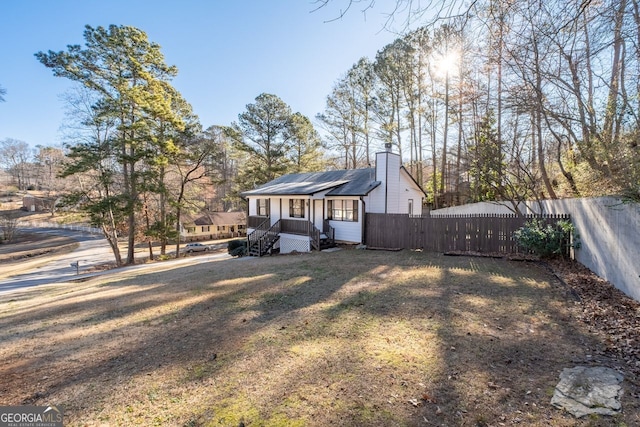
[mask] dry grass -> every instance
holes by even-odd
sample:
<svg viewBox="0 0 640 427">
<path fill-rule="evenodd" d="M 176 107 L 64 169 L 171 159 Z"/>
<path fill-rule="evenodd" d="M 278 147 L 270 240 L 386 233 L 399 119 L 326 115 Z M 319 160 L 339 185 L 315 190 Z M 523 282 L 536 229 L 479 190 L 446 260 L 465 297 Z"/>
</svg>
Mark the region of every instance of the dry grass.
<svg viewBox="0 0 640 427">
<path fill-rule="evenodd" d="M 411 252 L 342 251 L 270 258 L 229 260 L 137 276 L 127 273 L 35 291 L 30 298 L 0 302 L 0 404 L 55 404 L 64 406 L 66 425 L 102 425 L 253 426 L 339 425 L 360 426 L 496 426 L 500 425 L 555 426 L 638 425 L 640 421 L 633 383 L 625 383 L 624 413 L 617 417 L 576 420 L 548 404 L 562 368 L 597 363 L 617 367 L 616 360 L 594 360 L 601 342 L 574 319 L 575 303 L 553 276 L 536 264 Z"/>
<path fill-rule="evenodd" d="M 36 234 L 28 233 L 20 233 L 11 244 L 4 244 L 0 245 L 0 279 L 22 272 L 33 269 L 50 262 L 54 257 L 71 252 L 78 247 L 78 243 L 74 240 L 68 237 Z"/>
</svg>

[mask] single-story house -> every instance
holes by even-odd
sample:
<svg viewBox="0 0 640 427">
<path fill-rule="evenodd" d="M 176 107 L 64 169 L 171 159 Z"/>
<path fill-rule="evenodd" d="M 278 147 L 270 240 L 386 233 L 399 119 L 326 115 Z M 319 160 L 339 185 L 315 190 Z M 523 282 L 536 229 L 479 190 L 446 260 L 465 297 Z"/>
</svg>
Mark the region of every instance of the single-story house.
<svg viewBox="0 0 640 427">
<path fill-rule="evenodd" d="M 422 213 L 423 200 L 426 195 L 406 169 L 402 166 L 400 156 L 389 151 L 376 153 L 376 163 L 374 168 L 357 169 L 284 175 L 257 188 L 241 193 L 248 201 L 248 245 L 250 254 L 261 256 L 274 248 L 279 249 L 280 253 L 305 252 L 321 248 L 322 244 L 336 242 L 355 244 L 365 244 L 365 213 L 388 213 L 418 215 Z"/>
<path fill-rule="evenodd" d="M 55 205 L 58 199 L 55 197 L 44 197 L 28 194 L 23 197 L 23 205 L 21 209 L 25 211 L 32 212 L 51 211 Z"/>
<path fill-rule="evenodd" d="M 181 227 L 181 240 L 185 241 L 204 240 L 219 239 L 246 236 L 246 216 L 244 212 L 208 212 L 194 218 L 188 215 L 183 215 Z"/>
</svg>

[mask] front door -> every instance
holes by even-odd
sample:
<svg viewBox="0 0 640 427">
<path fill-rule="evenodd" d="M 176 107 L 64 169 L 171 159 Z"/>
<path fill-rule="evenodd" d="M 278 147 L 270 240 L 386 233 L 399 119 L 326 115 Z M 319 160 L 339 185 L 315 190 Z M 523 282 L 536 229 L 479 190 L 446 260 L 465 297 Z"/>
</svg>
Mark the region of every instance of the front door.
<svg viewBox="0 0 640 427">
<path fill-rule="evenodd" d="M 315 227 L 322 231 L 323 227 L 323 217 L 324 211 L 323 213 L 324 202 L 323 200 L 313 199 L 313 215 L 312 220 Z"/>
</svg>

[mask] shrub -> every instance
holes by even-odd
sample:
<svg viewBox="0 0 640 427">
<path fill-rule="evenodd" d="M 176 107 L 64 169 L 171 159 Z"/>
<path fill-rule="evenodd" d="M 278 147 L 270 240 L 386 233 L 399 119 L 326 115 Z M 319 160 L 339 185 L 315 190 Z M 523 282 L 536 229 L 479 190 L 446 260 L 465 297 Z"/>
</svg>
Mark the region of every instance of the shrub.
<svg viewBox="0 0 640 427">
<path fill-rule="evenodd" d="M 522 227 L 514 232 L 514 237 L 520 247 L 531 253 L 538 255 L 542 258 L 547 258 L 564 257 L 568 255 L 570 247 L 579 248 L 578 236 L 573 225 L 570 221 L 563 220 L 559 221 L 554 225 L 548 224 L 543 220 L 539 219 L 534 219 L 529 221 Z"/>
<path fill-rule="evenodd" d="M 228 241 L 228 252 L 230 256 L 238 257 L 246 255 L 247 251 L 247 243 L 246 239 L 239 239 L 235 240 Z"/>
<path fill-rule="evenodd" d="M 9 211 L 5 211 L 0 213 L 0 232 L 2 236 L 2 240 L 10 243 L 18 233 L 18 227 L 19 223 L 17 215 Z"/>
</svg>

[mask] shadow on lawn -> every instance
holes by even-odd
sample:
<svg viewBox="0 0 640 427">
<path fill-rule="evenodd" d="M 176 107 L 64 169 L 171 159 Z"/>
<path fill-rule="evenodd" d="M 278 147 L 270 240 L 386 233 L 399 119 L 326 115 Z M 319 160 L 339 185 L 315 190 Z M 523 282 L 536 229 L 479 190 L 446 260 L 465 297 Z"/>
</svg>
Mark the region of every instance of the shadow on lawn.
<svg viewBox="0 0 640 427">
<path fill-rule="evenodd" d="M 514 422 L 534 424 L 548 416 L 548 390 L 554 386 L 560 370 L 574 360 L 583 360 L 594 340 L 566 322 L 562 306 L 566 303 L 561 289 L 548 285 L 552 278 L 538 267 L 499 260 L 440 256 L 433 254 L 405 252 L 395 253 L 354 251 L 248 260 L 229 260 L 115 281 L 99 287 L 96 293 L 75 301 L 69 294 L 58 304 L 51 303 L 0 318 L 0 342 L 14 345 L 22 340 L 42 340 L 32 354 L 10 354 L 0 373 L 7 383 L 18 382 L 21 392 L 12 389 L 10 404 L 45 404 L 63 396 L 70 423 L 91 419 L 97 409 L 74 396 L 90 395 L 93 402 L 104 402 L 126 392 L 131 381 L 175 369 L 183 372 L 181 379 L 172 378 L 166 386 L 187 395 L 194 384 L 209 391 L 195 407 L 167 407 L 166 419 L 199 425 L 215 419 L 229 426 L 243 418 L 266 421 L 301 422 L 312 425 L 426 425 L 491 425 Z M 159 405 L 134 395 L 130 400 L 141 408 L 155 408 Z M 573 425 L 559 413 L 554 413 L 554 422 Z"/>
<path fill-rule="evenodd" d="M 592 425 L 593 420 L 578 421 L 549 406 L 550 399 L 560 371 L 568 366 L 593 363 L 589 356 L 599 343 L 569 320 L 565 306 L 572 303 L 565 290 L 545 271 L 536 265 L 490 259 L 446 258 L 432 255 L 409 255 L 405 254 L 377 258 L 390 264 L 354 269 L 354 276 L 367 284 L 323 309 L 325 319 L 315 320 L 324 324 L 309 335 L 296 330 L 291 334 L 296 345 L 321 339 L 338 338 L 337 345 L 304 367 L 312 371 L 328 370 L 324 387 L 333 390 L 338 397 L 346 385 L 339 376 L 351 373 L 362 378 L 346 399 L 352 400 L 342 415 L 329 421 L 356 425 L 425 425 L 498 425 L 502 423 L 524 423 L 528 425 L 548 425 L 551 419 L 557 425 Z M 401 343 L 409 349 L 395 348 L 395 355 L 380 357 L 366 344 L 382 334 L 387 341 L 397 339 L 397 332 L 412 335 Z M 299 390 L 300 377 L 315 376 L 292 372 L 280 378 L 281 390 Z M 411 271 L 426 266 L 436 269 L 441 273 L 422 282 L 419 274 L 412 280 Z M 279 313 L 271 313 L 270 318 L 277 318 L 302 307 L 283 303 Z M 345 330 L 337 331 L 329 324 L 344 322 L 345 317 L 350 319 Z M 284 301 L 295 301 L 295 291 L 278 294 Z M 417 353 L 421 351 L 434 352 L 435 362 Z M 343 281 L 339 289 L 331 289 L 331 294 L 349 286 L 349 281 Z M 367 322 L 390 331 L 367 329 Z M 408 329 L 394 326 L 403 322 L 409 324 L 415 335 Z M 299 400 L 308 402 L 310 398 L 298 395 Z M 417 341 L 423 348 L 410 348 Z M 271 295 L 269 304 L 279 299 Z M 332 375 L 330 369 L 337 370 L 339 375 Z M 421 342 L 421 335 L 431 337 Z"/>
<path fill-rule="evenodd" d="M 346 311 L 356 309 L 360 312 L 413 322 L 418 329 L 421 321 L 430 320 L 423 332 L 427 334 L 432 326 L 440 362 L 426 368 L 423 377 L 409 399 L 416 408 L 412 417 L 404 420 L 409 425 L 465 425 L 479 426 L 524 423 L 528 425 L 549 425 L 552 416 L 554 425 L 592 425 L 593 420 L 578 421 L 550 407 L 550 398 L 561 370 L 566 367 L 593 362 L 588 355 L 599 345 L 595 338 L 568 320 L 566 307 L 574 301 L 556 280 L 539 266 L 486 258 L 451 258 L 429 254 L 423 265 L 438 269 L 441 273 L 437 279 L 426 283 L 419 280 L 397 282 L 380 290 L 352 296 L 331 310 L 331 316 L 338 317 Z M 397 267 L 409 269 L 424 261 L 415 255 L 410 262 L 398 262 Z M 401 300 L 402 304 L 389 303 Z"/>
<path fill-rule="evenodd" d="M 275 263 L 287 265 L 298 261 L 290 258 L 281 260 L 227 261 L 213 263 L 208 266 L 186 267 L 174 270 L 167 281 L 162 273 L 116 281 L 100 286 L 96 293 L 74 301 L 71 295 L 61 296 L 62 303 L 47 302 L 0 318 L 0 341 L 8 345 L 24 339 L 38 342 L 29 353 L 8 355 L 0 372 L 6 380 L 3 392 L 11 385 L 21 390 L 10 390 L 13 398 L 21 398 L 7 403 L 20 404 L 43 402 L 69 388 L 91 389 L 92 400 L 100 401 L 113 393 L 112 387 L 91 387 L 113 376 L 140 376 L 172 365 L 184 366 L 210 359 L 216 354 L 231 354 L 239 349 L 243 339 L 259 331 L 272 316 L 264 306 L 254 321 L 242 320 L 243 298 L 253 299 L 280 287 L 286 278 L 277 271 L 264 275 L 263 267 Z M 113 324 L 112 328 L 86 333 L 81 332 L 98 324 Z M 67 409 L 72 420 L 74 411 L 87 403 L 69 402 Z M 322 298 L 332 291 L 330 287 L 325 287 L 311 298 Z M 75 336 L 71 341 L 60 336 L 70 332 Z M 112 350 L 113 339 L 119 342 L 117 351 Z M 194 302 L 181 305 L 175 303 L 182 300 Z M 194 277 L 200 282 L 186 285 Z M 161 308 L 173 304 L 175 309 Z M 41 381 L 44 372 L 48 381 Z M 136 319 L 141 312 L 149 313 Z"/>
</svg>

